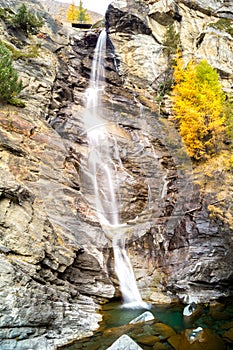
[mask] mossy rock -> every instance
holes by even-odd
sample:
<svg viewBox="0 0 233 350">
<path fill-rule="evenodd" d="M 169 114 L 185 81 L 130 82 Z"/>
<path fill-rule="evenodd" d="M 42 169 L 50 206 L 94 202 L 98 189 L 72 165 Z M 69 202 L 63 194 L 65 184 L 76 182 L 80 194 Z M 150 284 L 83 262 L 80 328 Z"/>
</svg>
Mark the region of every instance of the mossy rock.
<svg viewBox="0 0 233 350">
<path fill-rule="evenodd" d="M 139 344 L 147 345 L 151 346 L 155 344 L 155 343 L 160 341 L 160 338 L 156 336 L 152 335 L 144 335 L 137 337 L 136 340 Z"/>
<path fill-rule="evenodd" d="M 167 325 L 162 323 L 156 323 L 151 327 L 153 327 L 154 333 L 154 334 L 158 335 L 159 338 L 163 340 L 167 339 L 172 336 L 176 335 L 176 333 L 174 329 Z"/>
</svg>

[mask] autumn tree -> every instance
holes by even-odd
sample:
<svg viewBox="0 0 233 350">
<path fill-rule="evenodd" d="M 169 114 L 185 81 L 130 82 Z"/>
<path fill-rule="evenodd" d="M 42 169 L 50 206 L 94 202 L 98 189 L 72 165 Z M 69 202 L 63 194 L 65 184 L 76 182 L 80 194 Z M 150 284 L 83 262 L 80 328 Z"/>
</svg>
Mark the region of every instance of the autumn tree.
<svg viewBox="0 0 233 350">
<path fill-rule="evenodd" d="M 72 22 L 73 23 L 78 22 L 85 23 L 89 21 L 90 21 L 90 17 L 86 10 L 83 6 L 83 4 L 82 0 L 80 0 L 78 8 L 72 3 L 69 7 L 67 11 L 66 18 L 68 22 Z"/>
<path fill-rule="evenodd" d="M 76 6 L 75 6 L 73 2 L 69 7 L 66 14 L 66 18 L 68 22 L 72 22 L 72 23 L 77 21 L 78 13 Z"/>
<path fill-rule="evenodd" d="M 225 97 L 218 79 L 218 75 L 215 69 L 210 66 L 206 60 L 202 60 L 198 65 L 194 61 L 190 61 L 185 68 L 181 57 L 177 57 L 176 61 L 176 65 L 174 69 L 174 85 L 172 95 L 174 113 L 179 125 L 180 133 L 187 148 L 188 155 L 196 160 L 205 159 L 210 155 L 216 153 L 221 143 L 224 129 L 224 101 Z"/>
</svg>

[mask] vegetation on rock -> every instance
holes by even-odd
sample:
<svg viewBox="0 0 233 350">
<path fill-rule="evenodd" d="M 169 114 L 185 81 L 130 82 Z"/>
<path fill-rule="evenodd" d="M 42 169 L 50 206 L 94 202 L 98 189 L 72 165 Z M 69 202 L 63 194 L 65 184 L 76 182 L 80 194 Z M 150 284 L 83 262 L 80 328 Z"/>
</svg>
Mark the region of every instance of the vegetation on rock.
<svg viewBox="0 0 233 350">
<path fill-rule="evenodd" d="M 11 53 L 11 56 L 12 60 L 23 59 L 34 58 L 38 56 L 39 45 L 32 44 L 28 46 L 27 46 L 23 49 L 17 49 L 11 44 L 7 42 L 2 42 Z M 1 44 L 1 40 L 0 42 Z"/>
<path fill-rule="evenodd" d="M 209 65 L 205 59 L 198 64 L 191 60 L 184 69 L 184 64 L 181 57 L 177 57 L 174 72 L 174 84 L 172 96 L 173 104 L 173 111 L 177 120 L 178 120 L 180 133 L 186 145 L 189 156 L 196 160 L 201 160 L 206 159 L 211 155 L 216 154 L 220 148 L 226 131 L 225 125 L 224 106 L 225 95 L 219 82 L 216 70 Z"/>
<path fill-rule="evenodd" d="M 229 34 L 233 37 L 233 28 L 231 19 L 226 18 L 222 18 L 217 21 L 218 22 L 210 23 L 209 26 L 212 27 L 218 30 L 227 32 Z"/>
<path fill-rule="evenodd" d="M 175 55 L 178 49 L 180 49 L 181 44 L 180 43 L 180 33 L 176 32 L 173 24 L 172 24 L 167 27 L 167 29 L 164 37 L 163 46 L 163 52 L 167 59 L 167 68 L 164 73 L 163 76 L 163 80 L 159 85 L 157 91 L 158 92 L 156 100 L 159 105 L 161 104 L 166 94 L 170 93 L 172 86 L 173 82 L 174 60 Z"/>
<path fill-rule="evenodd" d="M 226 123 L 225 121 L 226 129 L 226 143 L 230 145 L 232 148 L 233 144 L 233 100 L 232 96 L 228 95 L 227 94 L 226 99 L 224 105 L 224 113 L 226 117 Z M 232 160 L 233 162 L 233 158 L 232 156 Z"/>
<path fill-rule="evenodd" d="M 166 56 L 167 56 L 168 62 L 169 64 L 173 63 L 174 57 L 175 53 L 176 54 L 178 47 L 179 49 L 181 45 L 180 40 L 180 33 L 178 33 L 176 32 L 173 24 L 168 26 L 164 37 L 163 46 L 163 51 Z"/>
<path fill-rule="evenodd" d="M 11 17 L 11 23 L 13 27 L 18 29 L 24 32 L 27 36 L 30 34 L 36 34 L 38 33 L 38 29 L 42 27 L 43 26 L 43 22 L 42 17 L 34 15 L 26 6 L 25 4 L 22 4 L 15 15 Z"/>
<path fill-rule="evenodd" d="M 22 89 L 22 82 L 19 78 L 17 73 L 12 64 L 11 53 L 7 48 L 1 41 L 0 43 L 0 100 L 3 102 L 7 102 L 11 104 L 22 106 L 24 105 L 22 101 L 18 100 L 16 97 Z"/>
</svg>

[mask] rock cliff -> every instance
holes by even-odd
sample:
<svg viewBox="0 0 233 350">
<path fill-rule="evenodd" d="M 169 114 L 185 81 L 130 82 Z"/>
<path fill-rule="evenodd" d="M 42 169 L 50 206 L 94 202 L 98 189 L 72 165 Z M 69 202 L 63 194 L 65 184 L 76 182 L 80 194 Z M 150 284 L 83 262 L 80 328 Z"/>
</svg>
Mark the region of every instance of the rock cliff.
<svg viewBox="0 0 233 350">
<path fill-rule="evenodd" d="M 82 114 L 84 110 L 85 90 L 88 86 L 92 58 L 99 31 L 84 32 L 61 26 L 50 17 L 38 0 L 24 2 L 42 15 L 46 22 L 43 31 L 48 34 L 46 40 L 35 37 L 27 38 L 8 27 L 4 20 L 0 20 L 0 39 L 11 45 L 14 50 L 26 51 L 36 46 L 37 54 L 30 57 L 21 56 L 13 62 L 23 81 L 21 97 L 28 104 L 24 110 L 4 104 L 0 112 L 0 219 L 0 261 L 1 265 L 0 288 L 0 349 L 29 349 L 48 350 L 72 340 L 88 335 L 97 327 L 101 316 L 96 312 L 100 304 L 119 294 L 118 285 L 114 272 L 111 242 L 104 234 L 93 210 L 89 207 L 82 190 L 80 164 L 87 151 L 87 147 L 82 124 Z M 109 125 L 109 132 L 116 138 L 125 172 L 121 174 L 125 186 L 121 187 L 122 205 L 121 218 L 128 224 L 127 245 L 140 290 L 145 299 L 156 302 L 170 301 L 178 297 L 183 300 L 187 295 L 197 296 L 201 302 L 231 295 L 232 267 L 232 187 L 230 174 L 210 168 L 208 173 L 200 167 L 195 169 L 186 155 L 177 131 L 167 119 L 159 116 L 159 109 L 154 100 L 169 64 L 163 52 L 163 39 L 167 26 L 172 23 L 179 33 L 186 60 L 192 57 L 205 58 L 218 70 L 225 91 L 232 91 L 232 36 L 225 30 L 219 30 L 210 25 L 222 18 L 232 19 L 232 5 L 226 1 L 155 1 L 115 1 L 109 6 L 106 17 L 109 36 L 105 65 L 107 82 L 103 104 L 103 114 Z M 0 6 L 15 9 L 21 4 L 16 0 L 3 0 Z"/>
</svg>

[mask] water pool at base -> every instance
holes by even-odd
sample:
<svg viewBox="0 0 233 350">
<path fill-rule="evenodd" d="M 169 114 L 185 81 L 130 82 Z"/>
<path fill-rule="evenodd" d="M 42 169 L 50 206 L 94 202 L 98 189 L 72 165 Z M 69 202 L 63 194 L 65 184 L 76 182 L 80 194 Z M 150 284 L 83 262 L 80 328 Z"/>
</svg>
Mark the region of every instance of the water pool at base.
<svg viewBox="0 0 233 350">
<path fill-rule="evenodd" d="M 135 310 L 122 308 L 120 302 L 114 302 L 104 305 L 102 310 L 103 318 L 99 328 L 92 337 L 83 339 L 75 342 L 70 345 L 60 348 L 64 350 L 105 350 L 113 344 L 121 335 L 126 334 L 132 338 L 143 350 L 228 350 L 233 349 L 233 300 L 229 299 L 213 304 L 203 304 L 199 305 L 193 315 L 189 317 L 184 317 L 183 314 L 184 305 L 179 304 L 165 305 L 151 305 L 150 310 L 140 309 Z M 154 315 L 155 319 L 144 323 L 133 324 L 129 324 L 130 321 L 146 311 L 150 311 Z M 201 327 L 202 331 L 193 337 L 197 328 Z"/>
</svg>

